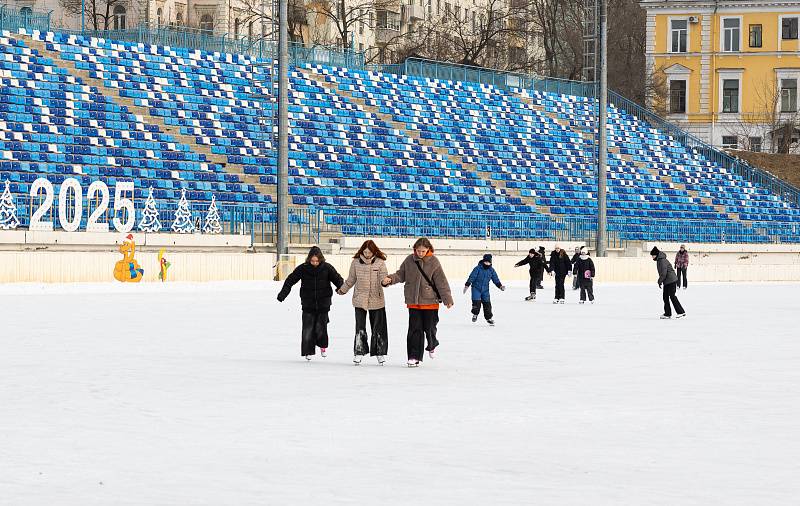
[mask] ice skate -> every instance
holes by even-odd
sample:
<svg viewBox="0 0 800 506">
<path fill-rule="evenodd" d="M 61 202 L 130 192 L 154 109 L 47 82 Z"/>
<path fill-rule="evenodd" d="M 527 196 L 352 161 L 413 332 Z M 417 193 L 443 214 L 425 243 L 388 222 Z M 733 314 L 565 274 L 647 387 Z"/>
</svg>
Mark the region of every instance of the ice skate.
<svg viewBox="0 0 800 506">
<path fill-rule="evenodd" d="M 536 298 L 536 297 L 535 293 L 531 293 L 529 296 L 525 297 L 525 299 L 523 300 L 528 301 L 535 300 Z"/>
<path fill-rule="evenodd" d="M 436 358 L 435 350 L 429 350 L 428 353 L 429 353 L 429 357 L 432 359 Z"/>
<path fill-rule="evenodd" d="M 487 323 L 491 326 L 494 326 L 495 324 L 495 323 L 493 319 L 489 319 L 488 321 L 487 319 Z"/>
<path fill-rule="evenodd" d="M 477 321 L 478 317 L 478 315 L 472 315 L 471 321 L 473 322 L 471 323 L 475 323 Z"/>
<path fill-rule="evenodd" d="M 559 300 L 558 299 L 554 299 L 553 302 L 553 304 L 558 304 L 559 302 Z"/>
<path fill-rule="evenodd" d="M 410 368 L 414 367 L 418 367 L 419 363 L 420 362 L 414 359 L 409 359 L 407 362 L 407 366 Z"/>
<path fill-rule="evenodd" d="M 324 358 L 327 357 L 327 348 L 320 348 L 321 356 L 322 357 Z"/>
<path fill-rule="evenodd" d="M 586 301 L 580 300 L 579 303 L 580 304 L 582 305 L 586 303 L 584 302 Z"/>
<path fill-rule="evenodd" d="M 560 299 L 559 302 L 561 304 L 565 304 L 565 299 Z"/>
<path fill-rule="evenodd" d="M 660 316 L 660 319 L 669 319 L 673 318 L 669 315 L 664 314 Z"/>
<path fill-rule="evenodd" d="M 305 360 L 310 361 L 311 361 L 311 355 L 304 355 Z"/>
<path fill-rule="evenodd" d="M 363 357 L 363 355 L 355 355 L 353 361 L 355 365 L 360 365 L 362 361 Z"/>
<path fill-rule="evenodd" d="M 596 301 L 592 300 L 591 299 L 590 304 L 595 304 L 595 302 Z"/>
<path fill-rule="evenodd" d="M 385 356 L 383 355 L 378 355 L 377 357 L 378 365 L 382 366 L 385 364 L 386 360 Z"/>
<path fill-rule="evenodd" d="M 686 313 L 681 313 L 676 315 L 676 319 L 678 319 L 682 318 L 686 316 Z"/>
</svg>

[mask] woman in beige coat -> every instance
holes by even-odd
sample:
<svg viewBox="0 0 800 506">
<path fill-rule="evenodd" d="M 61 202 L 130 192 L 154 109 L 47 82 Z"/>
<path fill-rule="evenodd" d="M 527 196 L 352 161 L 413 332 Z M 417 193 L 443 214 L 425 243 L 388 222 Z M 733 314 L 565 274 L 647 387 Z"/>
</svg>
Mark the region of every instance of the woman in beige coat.
<svg viewBox="0 0 800 506">
<path fill-rule="evenodd" d="M 364 355 L 376 356 L 380 366 L 384 364 L 388 349 L 388 340 L 384 293 L 381 282 L 388 274 L 387 268 L 385 264 L 386 256 L 372 240 L 366 240 L 354 257 L 350 267 L 349 274 L 343 285 L 337 292 L 342 295 L 346 294 L 354 286 L 353 303 L 355 310 L 356 329 L 354 347 L 354 363 L 359 366 Z M 371 345 L 367 342 L 366 319 L 369 314 L 371 333 Z"/>
</svg>

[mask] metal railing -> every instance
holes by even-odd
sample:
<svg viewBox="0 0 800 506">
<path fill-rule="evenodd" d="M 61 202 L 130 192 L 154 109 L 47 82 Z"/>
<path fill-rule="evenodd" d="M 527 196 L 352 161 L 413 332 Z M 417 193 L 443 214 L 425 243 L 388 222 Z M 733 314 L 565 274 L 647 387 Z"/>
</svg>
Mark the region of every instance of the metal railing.
<svg viewBox="0 0 800 506">
<path fill-rule="evenodd" d="M 51 16 L 51 12 L 36 12 L 29 9 L 12 7 L 5 5 L 0 5 L 0 30 L 16 31 L 22 28 L 31 31 L 36 30 L 46 32 L 50 30 Z"/>
</svg>

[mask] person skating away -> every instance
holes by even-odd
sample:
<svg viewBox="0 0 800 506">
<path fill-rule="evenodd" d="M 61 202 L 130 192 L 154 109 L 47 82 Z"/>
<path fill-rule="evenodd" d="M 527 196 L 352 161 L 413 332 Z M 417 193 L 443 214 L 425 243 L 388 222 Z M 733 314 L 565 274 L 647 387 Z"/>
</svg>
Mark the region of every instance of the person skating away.
<svg viewBox="0 0 800 506">
<path fill-rule="evenodd" d="M 592 304 L 594 303 L 593 282 L 595 275 L 595 267 L 593 261 L 589 256 L 587 247 L 582 247 L 579 252 L 580 254 L 573 264 L 574 268 L 573 271 L 576 280 L 577 278 L 580 291 L 580 304 L 584 304 L 588 295 L 588 299 Z"/>
<path fill-rule="evenodd" d="M 315 246 L 310 249 L 306 261 L 295 269 L 286 279 L 282 288 L 277 297 L 278 301 L 283 302 L 288 296 L 292 288 L 296 283 L 301 282 L 300 295 L 302 311 L 301 354 L 308 361 L 315 353 L 315 347 L 319 347 L 322 357 L 326 357 L 329 342 L 327 326 L 329 322 L 329 311 L 331 306 L 333 293 L 332 284 L 338 289 L 343 285 L 344 281 L 334 267 L 326 262 L 320 248 Z"/>
<path fill-rule="evenodd" d="M 541 254 L 535 249 L 530 249 L 528 255 L 523 259 L 515 264 L 515 267 L 520 267 L 525 265 L 529 265 L 529 271 L 530 279 L 529 286 L 530 294 L 524 299 L 527 301 L 531 301 L 536 299 L 536 291 L 545 270 L 545 261 Z"/>
<path fill-rule="evenodd" d="M 440 303 L 444 303 L 448 309 L 454 305 L 448 281 L 439 261 L 434 255 L 433 247 L 427 238 L 420 238 L 414 244 L 413 253 L 404 260 L 397 272 L 386 277 L 383 282 L 383 287 L 398 283 L 404 283 L 404 295 L 409 314 L 407 341 L 408 367 L 417 367 L 423 359 L 424 350 L 428 350 L 430 358 L 435 358 L 435 350 L 439 343 L 437 337 L 438 312 Z M 426 338 L 428 344 L 425 348 Z"/>
<path fill-rule="evenodd" d="M 683 243 L 676 255 L 674 265 L 675 269 L 677 272 L 677 287 L 680 288 L 682 279 L 682 288 L 686 289 L 688 284 L 687 275 L 687 270 L 689 263 L 689 255 Z"/>
<path fill-rule="evenodd" d="M 385 262 L 386 256 L 372 240 L 366 240 L 352 259 L 348 276 L 343 285 L 336 292 L 343 296 L 354 286 L 354 291 L 352 300 L 355 312 L 354 364 L 359 365 L 365 355 L 376 356 L 379 365 L 383 365 L 388 351 L 388 337 L 385 304 L 382 282 L 388 274 Z M 371 337 L 368 345 L 366 325 L 367 316 L 369 316 Z"/>
<path fill-rule="evenodd" d="M 672 316 L 672 311 L 670 305 L 670 301 L 675 308 L 676 318 L 681 318 L 685 316 L 685 312 L 676 295 L 677 285 L 677 276 L 665 253 L 660 251 L 657 247 L 653 247 L 650 253 L 653 260 L 656 261 L 658 274 L 658 285 L 663 291 L 664 313 L 660 318 L 669 320 Z"/>
<path fill-rule="evenodd" d="M 492 254 L 485 254 L 482 259 L 473 270 L 465 284 L 464 293 L 471 287 L 472 313 L 472 323 L 476 322 L 483 306 L 484 317 L 489 325 L 494 326 L 492 307 L 490 296 L 490 282 L 494 283 L 501 291 L 505 290 L 495 270 L 492 265 Z"/>
<path fill-rule="evenodd" d="M 544 289 L 543 284 L 544 273 L 546 268 L 547 262 L 546 250 L 543 246 L 539 246 L 538 252 L 542 260 L 543 266 L 542 270 L 539 273 L 537 283 L 537 289 L 541 290 Z"/>
<path fill-rule="evenodd" d="M 571 259 L 571 262 L 573 266 L 573 275 L 572 290 L 578 290 L 579 286 L 579 277 L 575 268 L 575 265 L 581 254 L 581 247 L 576 245 L 574 253 Z"/>
<path fill-rule="evenodd" d="M 558 303 L 565 304 L 565 293 L 564 282 L 566 277 L 571 274 L 572 266 L 569 258 L 565 250 L 556 245 L 554 250 L 551 254 L 550 260 L 547 269 L 548 273 L 555 276 L 555 297 L 553 303 L 556 304 Z"/>
</svg>

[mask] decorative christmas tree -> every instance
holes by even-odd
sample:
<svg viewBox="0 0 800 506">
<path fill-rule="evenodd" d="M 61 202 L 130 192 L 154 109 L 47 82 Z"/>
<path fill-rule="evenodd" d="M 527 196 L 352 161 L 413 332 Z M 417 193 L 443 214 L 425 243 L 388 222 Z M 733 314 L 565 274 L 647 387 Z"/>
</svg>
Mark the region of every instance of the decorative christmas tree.
<svg viewBox="0 0 800 506">
<path fill-rule="evenodd" d="M 158 211 L 155 200 L 153 196 L 153 188 L 150 186 L 148 198 L 145 203 L 145 207 L 143 211 L 143 215 L 138 227 L 142 232 L 159 232 L 162 227 L 158 217 Z"/>
<path fill-rule="evenodd" d="M 180 233 L 191 233 L 196 229 L 192 222 L 192 218 L 188 203 L 186 199 L 185 190 L 182 190 L 181 196 L 171 229 L 175 232 Z"/>
<path fill-rule="evenodd" d="M 4 192 L 0 198 L 0 229 L 8 230 L 17 228 L 19 225 L 19 221 L 16 215 L 16 207 L 13 196 L 11 195 L 9 181 L 6 179 Z"/>
<path fill-rule="evenodd" d="M 205 223 L 203 227 L 203 233 L 212 234 L 219 234 L 222 232 L 222 228 L 219 215 L 214 196 L 212 194 L 212 201 L 210 205 L 205 219 Z"/>
</svg>

